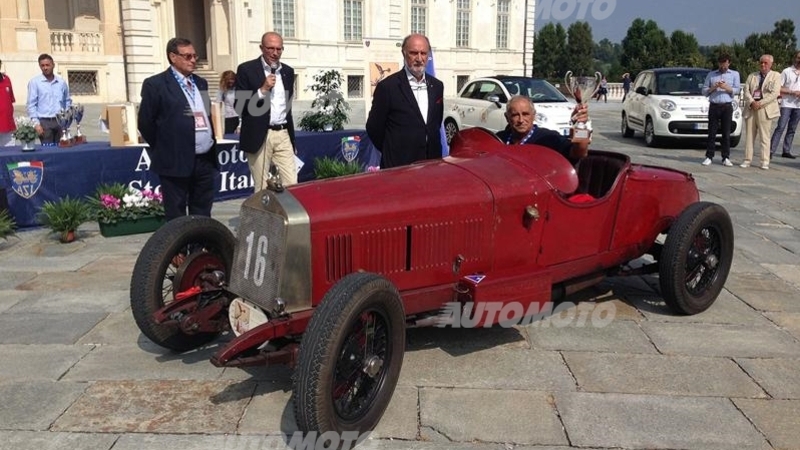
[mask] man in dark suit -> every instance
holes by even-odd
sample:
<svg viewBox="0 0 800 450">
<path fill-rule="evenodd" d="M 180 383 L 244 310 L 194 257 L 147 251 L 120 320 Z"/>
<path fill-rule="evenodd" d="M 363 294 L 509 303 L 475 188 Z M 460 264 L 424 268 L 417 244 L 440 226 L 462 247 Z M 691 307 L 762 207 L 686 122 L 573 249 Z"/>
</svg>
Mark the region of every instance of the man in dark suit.
<svg viewBox="0 0 800 450">
<path fill-rule="evenodd" d="M 237 110 L 241 118 L 241 125 L 238 148 L 248 154 L 248 162 L 255 184 L 255 192 L 266 188 L 271 163 L 277 167 L 283 186 L 297 184 L 297 172 L 295 160 L 295 133 L 291 107 L 294 91 L 294 69 L 280 61 L 284 49 L 282 37 L 276 32 L 267 32 L 262 37 L 260 47 L 262 55 L 256 59 L 240 64 L 237 69 L 236 86 Z"/>
<path fill-rule="evenodd" d="M 210 216 L 214 197 L 215 178 L 219 172 L 215 142 L 212 130 L 207 80 L 193 74 L 196 67 L 197 55 L 191 42 L 183 38 L 173 38 L 168 42 L 166 50 L 170 66 L 166 71 L 148 78 L 143 82 L 138 119 L 138 128 L 143 138 L 149 145 L 148 153 L 151 159 L 151 169 L 159 175 L 167 220 L 186 215 L 197 215 Z"/>
<path fill-rule="evenodd" d="M 366 125 L 366 129 L 370 139 L 377 149 L 382 153 L 381 168 L 388 168 L 410 164 L 420 160 L 442 158 L 441 136 L 440 131 L 443 118 L 443 82 L 424 72 L 431 48 L 427 37 L 419 34 L 411 34 L 404 39 L 401 47 L 404 60 L 404 69 L 387 77 L 378 83 L 373 94 L 373 101 Z"/>
<path fill-rule="evenodd" d="M 505 130 L 498 132 L 497 136 L 508 145 L 534 144 L 543 146 L 559 152 L 574 165 L 588 154 L 589 141 L 584 139 L 573 141 L 568 136 L 563 136 L 554 130 L 538 127 L 534 122 L 536 116 L 535 107 L 528 97 L 517 95 L 508 100 L 505 114 L 508 125 Z M 574 108 L 572 122 L 588 122 L 588 111 L 586 105 L 580 104 Z"/>
</svg>

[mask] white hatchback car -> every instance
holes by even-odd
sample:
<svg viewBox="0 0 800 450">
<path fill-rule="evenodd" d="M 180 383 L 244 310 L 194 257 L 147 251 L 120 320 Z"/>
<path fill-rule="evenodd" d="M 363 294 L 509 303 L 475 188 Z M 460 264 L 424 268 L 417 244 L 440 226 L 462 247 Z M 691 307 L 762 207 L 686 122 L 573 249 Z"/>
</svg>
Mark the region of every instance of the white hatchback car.
<svg viewBox="0 0 800 450">
<path fill-rule="evenodd" d="M 701 92 L 708 70 L 703 68 L 675 68 L 646 69 L 638 74 L 632 88 L 622 105 L 621 122 L 621 132 L 624 137 L 632 137 L 636 131 L 643 132 L 647 146 L 657 146 L 664 138 L 706 140 L 708 133 L 708 99 Z M 743 127 L 743 117 L 738 102 L 734 102 L 730 146 L 737 146 L 740 141 Z M 717 140 L 722 136 L 718 131 Z"/>
<path fill-rule="evenodd" d="M 571 115 L 576 103 L 569 100 L 551 84 L 542 79 L 518 76 L 497 76 L 474 79 L 468 82 L 461 90 L 457 97 L 445 99 L 444 127 L 448 144 L 459 130 L 472 127 L 481 127 L 496 132 L 504 129 L 507 124 L 504 114 L 507 100 L 514 95 L 525 95 L 534 102 L 536 110 L 535 123 L 539 126 L 557 131 L 564 135 L 569 135 Z"/>
</svg>

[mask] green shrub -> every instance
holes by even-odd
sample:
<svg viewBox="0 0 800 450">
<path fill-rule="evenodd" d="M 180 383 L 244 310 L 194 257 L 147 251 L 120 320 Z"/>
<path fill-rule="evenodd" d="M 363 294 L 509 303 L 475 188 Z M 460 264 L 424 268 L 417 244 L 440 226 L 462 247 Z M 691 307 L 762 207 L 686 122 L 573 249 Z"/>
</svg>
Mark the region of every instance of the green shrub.
<svg viewBox="0 0 800 450">
<path fill-rule="evenodd" d="M 314 159 L 314 171 L 316 179 L 332 178 L 342 176 L 362 173 L 363 169 L 358 162 L 354 161 L 347 162 L 328 157 Z"/>
<path fill-rule="evenodd" d="M 16 228 L 16 224 L 13 218 L 10 214 L 8 210 L 2 210 L 0 213 L 0 238 L 4 239 L 11 235 L 15 233 Z"/>
<path fill-rule="evenodd" d="M 52 231 L 60 234 L 60 238 L 62 242 L 69 242 L 68 234 L 73 233 L 82 224 L 91 219 L 91 209 L 88 203 L 79 199 L 74 199 L 67 196 L 55 202 L 45 201 L 39 213 L 39 219 L 43 225 L 49 227 Z"/>
</svg>

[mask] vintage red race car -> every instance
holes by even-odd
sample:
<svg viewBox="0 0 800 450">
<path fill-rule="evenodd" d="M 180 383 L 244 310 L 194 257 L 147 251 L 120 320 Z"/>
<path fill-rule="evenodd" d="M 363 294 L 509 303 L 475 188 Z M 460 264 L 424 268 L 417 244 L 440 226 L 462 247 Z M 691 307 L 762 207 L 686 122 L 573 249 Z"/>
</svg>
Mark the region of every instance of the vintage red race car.
<svg viewBox="0 0 800 450">
<path fill-rule="evenodd" d="M 131 304 L 135 320 L 144 335 L 161 346 L 178 352 L 200 347 L 224 333 L 231 337 L 212 357 L 212 364 L 222 367 L 285 364 L 294 367 L 293 396 L 296 422 L 301 431 L 364 433 L 374 428 L 385 411 L 397 382 L 403 360 L 406 328 L 434 324 L 444 304 L 478 305 L 489 302 L 521 305 L 512 311 L 530 311 L 529 306 L 557 300 L 613 276 L 657 275 L 664 302 L 678 314 L 694 314 L 706 310 L 720 294 L 731 267 L 734 239 L 730 217 L 722 206 L 701 201 L 692 175 L 680 171 L 632 163 L 627 155 L 594 150 L 575 168 L 559 154 L 538 146 L 506 146 L 485 130 L 474 127 L 455 136 L 450 157 L 383 171 L 314 182 L 256 193 L 242 203 L 236 239 L 230 229 L 214 219 L 190 216 L 171 221 L 153 234 L 140 253 L 131 281 Z M 500 316 L 475 320 L 477 326 L 494 324 Z"/>
</svg>

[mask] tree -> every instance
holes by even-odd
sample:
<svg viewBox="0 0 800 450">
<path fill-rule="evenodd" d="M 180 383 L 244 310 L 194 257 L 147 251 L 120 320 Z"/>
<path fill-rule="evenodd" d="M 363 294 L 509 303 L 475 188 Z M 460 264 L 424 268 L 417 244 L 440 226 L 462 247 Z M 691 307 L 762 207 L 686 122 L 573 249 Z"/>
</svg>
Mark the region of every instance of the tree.
<svg viewBox="0 0 800 450">
<path fill-rule="evenodd" d="M 681 30 L 675 30 L 670 37 L 671 53 L 673 57 L 668 65 L 673 66 L 698 67 L 702 67 L 706 60 L 700 52 L 697 40 L 693 34 L 684 32 Z"/>
<path fill-rule="evenodd" d="M 793 64 L 798 42 L 795 32 L 795 25 L 791 19 L 784 19 L 774 23 L 775 27 L 771 34 L 775 46 L 773 55 L 775 59 L 775 66 L 782 68 Z"/>
<path fill-rule="evenodd" d="M 594 66 L 593 59 L 594 41 L 593 41 L 591 28 L 588 22 L 582 21 L 576 21 L 569 26 L 567 33 L 567 65 L 566 70 L 570 70 L 577 75 L 590 75 Z"/>
<path fill-rule="evenodd" d="M 548 79 L 558 79 L 562 74 L 563 62 L 566 46 L 566 31 L 560 23 L 556 24 L 548 23 L 535 35 L 534 46 L 533 76 Z"/>
<path fill-rule="evenodd" d="M 642 18 L 637 18 L 632 22 L 622 43 L 622 52 L 621 61 L 622 67 L 633 75 L 641 70 L 664 66 L 671 58 L 670 42 L 664 31 L 659 28 L 656 22 L 649 20 L 645 22 Z"/>
</svg>

